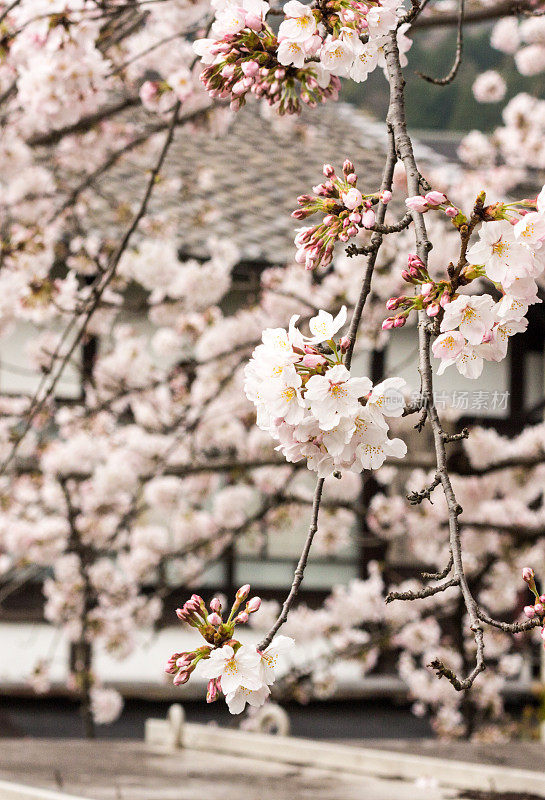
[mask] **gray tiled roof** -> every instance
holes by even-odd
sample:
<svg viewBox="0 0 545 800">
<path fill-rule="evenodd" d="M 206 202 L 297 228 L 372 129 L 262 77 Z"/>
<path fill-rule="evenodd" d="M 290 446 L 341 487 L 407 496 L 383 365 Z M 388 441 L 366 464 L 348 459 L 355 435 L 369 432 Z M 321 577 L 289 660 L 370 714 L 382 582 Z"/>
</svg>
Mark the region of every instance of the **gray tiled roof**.
<svg viewBox="0 0 545 800">
<path fill-rule="evenodd" d="M 183 128 L 178 130 L 163 172 L 181 178 L 179 194 L 171 199 L 178 205 L 184 221 L 180 231 L 180 248 L 186 255 L 207 256 L 207 242 L 210 236 L 228 237 L 238 246 L 242 260 L 281 264 L 293 255 L 293 237 L 297 222 L 290 217 L 299 194 L 311 191 L 311 187 L 321 180 L 323 163 L 332 162 L 338 170 L 346 156 L 353 161 L 360 179 L 359 186 L 374 190 L 379 187 L 386 139 L 385 126 L 352 106 L 342 103 L 329 103 L 312 110 L 304 109 L 301 117 L 279 119 L 262 113 L 260 104 L 250 103 L 236 114 L 226 134 L 216 139 L 203 130 L 187 135 Z M 126 163 L 122 177 L 123 183 L 134 198 L 138 196 L 136 184 L 143 179 L 142 171 L 138 176 Z M 444 158 L 423 145 L 416 145 L 423 163 L 444 163 Z"/>
</svg>

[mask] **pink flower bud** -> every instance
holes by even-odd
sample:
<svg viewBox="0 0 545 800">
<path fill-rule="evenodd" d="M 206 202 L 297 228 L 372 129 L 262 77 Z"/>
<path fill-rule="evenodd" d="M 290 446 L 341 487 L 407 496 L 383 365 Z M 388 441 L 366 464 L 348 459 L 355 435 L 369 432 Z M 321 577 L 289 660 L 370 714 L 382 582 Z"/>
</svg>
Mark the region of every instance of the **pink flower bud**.
<svg viewBox="0 0 545 800">
<path fill-rule="evenodd" d="M 357 182 L 357 175 L 354 173 L 350 173 L 346 178 L 347 183 L 354 186 Z"/>
<path fill-rule="evenodd" d="M 369 229 L 373 227 L 376 221 L 375 213 L 372 209 L 368 209 L 362 216 L 361 224 L 364 228 Z"/>
<path fill-rule="evenodd" d="M 427 211 L 429 207 L 425 198 L 421 196 L 413 196 L 415 197 L 410 197 L 405 200 L 405 203 L 408 209 L 416 212 L 423 213 Z"/>
<path fill-rule="evenodd" d="M 381 326 L 383 330 L 389 330 L 393 328 L 394 326 L 394 321 L 392 318 L 388 318 L 383 321 L 382 326 Z"/>
<path fill-rule="evenodd" d="M 326 359 L 322 355 L 316 354 L 308 354 L 303 357 L 301 364 L 306 367 L 310 369 L 314 369 L 319 366 L 323 365 L 327 363 Z"/>
<path fill-rule="evenodd" d="M 347 175 L 354 172 L 355 169 L 353 163 L 348 159 L 347 158 L 344 162 L 343 167 L 343 171 L 345 175 Z"/>
<path fill-rule="evenodd" d="M 525 567 L 522 571 L 522 578 L 526 583 L 530 585 L 534 583 L 535 575 L 534 570 L 529 567 Z"/>
<path fill-rule="evenodd" d="M 439 302 L 441 307 L 444 308 L 451 302 L 451 298 L 449 294 L 445 292 L 445 293 L 442 294 Z"/>
<path fill-rule="evenodd" d="M 353 225 L 351 225 L 347 230 L 346 232 L 349 237 L 353 237 L 358 234 L 358 229 Z"/>
<path fill-rule="evenodd" d="M 246 600 L 250 592 L 251 588 L 250 584 L 246 584 L 240 587 L 236 593 L 236 598 L 238 601 L 242 601 Z"/>
<path fill-rule="evenodd" d="M 534 607 L 535 606 L 525 606 L 524 609 L 524 614 L 530 619 L 534 618 L 536 611 Z"/>
<path fill-rule="evenodd" d="M 249 600 L 246 606 L 246 611 L 249 613 L 255 613 L 260 607 L 262 602 L 260 597 L 255 596 Z"/>
<path fill-rule="evenodd" d="M 173 679 L 173 684 L 176 686 L 182 685 L 188 682 L 191 672 L 188 670 L 181 669 Z"/>
<path fill-rule="evenodd" d="M 447 202 L 447 197 L 443 193 L 436 191 L 430 191 L 425 195 L 425 199 L 429 205 L 434 206 L 438 206 L 446 202 Z"/>
<path fill-rule="evenodd" d="M 363 198 L 362 194 L 357 188 L 352 188 L 347 191 L 341 194 L 341 198 L 346 208 L 353 210 L 361 206 Z"/>
<path fill-rule="evenodd" d="M 246 14 L 246 26 L 253 30 L 257 32 L 261 31 L 263 24 L 261 17 L 253 14 Z"/>
<path fill-rule="evenodd" d="M 543 604 L 539 603 L 536 602 L 534 606 L 535 612 L 540 616 L 542 616 L 545 610 Z"/>
<path fill-rule="evenodd" d="M 414 254 L 409 254 L 408 259 L 408 266 L 413 267 L 419 270 L 425 268 L 424 264 L 420 257 Z"/>
<path fill-rule="evenodd" d="M 355 224 L 359 224 L 361 221 L 361 214 L 355 211 L 353 211 L 349 216 L 349 220 Z"/>
<path fill-rule="evenodd" d="M 404 326 L 406 323 L 406 317 L 402 316 L 397 316 L 399 317 L 395 317 L 393 323 L 395 328 L 399 328 Z"/>
<path fill-rule="evenodd" d="M 236 624 L 243 624 L 248 622 L 249 616 L 247 612 L 245 611 L 241 611 L 234 620 Z"/>
<path fill-rule="evenodd" d="M 217 684 L 216 679 L 211 679 L 208 683 L 207 688 L 206 703 L 210 703 L 214 702 L 217 698 L 218 694 Z"/>
<path fill-rule="evenodd" d="M 434 284 L 429 282 L 427 283 L 422 284 L 421 289 L 421 293 L 422 295 L 426 295 L 430 293 L 434 290 Z"/>
<path fill-rule="evenodd" d="M 329 214 L 325 216 L 323 220 L 323 224 L 329 227 L 331 225 L 336 221 L 337 217 L 333 215 Z"/>
<path fill-rule="evenodd" d="M 409 271 L 405 270 L 404 269 L 401 273 L 401 275 L 402 279 L 410 283 L 414 282 L 413 281 L 413 277 Z"/>
<path fill-rule="evenodd" d="M 209 615 L 208 614 L 207 620 L 209 624 L 215 627 L 221 625 L 222 621 L 221 617 L 218 613 L 214 612 Z"/>
<path fill-rule="evenodd" d="M 259 71 L 259 66 L 256 61 L 250 60 L 252 61 L 242 62 L 241 67 L 242 71 L 245 76 L 254 77 Z"/>
<path fill-rule="evenodd" d="M 307 216 L 306 212 L 300 209 L 296 209 L 298 210 L 293 211 L 291 215 L 291 217 L 296 219 L 301 220 L 305 219 Z"/>
<path fill-rule="evenodd" d="M 210 601 L 210 608 L 213 612 L 220 613 L 221 613 L 222 606 L 220 601 L 219 598 L 215 597 Z"/>
<path fill-rule="evenodd" d="M 383 203 L 383 204 L 387 204 L 391 201 L 392 197 L 392 193 L 390 190 L 386 190 L 381 193 L 381 199 Z"/>
<path fill-rule="evenodd" d="M 244 94 L 247 90 L 247 88 L 245 85 L 244 80 L 239 80 L 232 86 L 231 91 L 233 95 L 240 95 Z"/>
<path fill-rule="evenodd" d="M 430 317 L 434 317 L 435 316 L 439 313 L 440 309 L 440 305 L 434 302 L 427 306 L 426 310 L 426 314 Z"/>
<path fill-rule="evenodd" d="M 335 175 L 335 171 L 332 165 L 326 163 L 323 167 L 323 173 L 327 178 L 331 178 Z"/>
<path fill-rule="evenodd" d="M 344 336 L 340 339 L 339 343 L 340 349 L 342 353 L 346 353 L 348 350 L 350 346 L 351 340 L 349 336 Z"/>
<path fill-rule="evenodd" d="M 185 622 L 187 619 L 187 613 L 185 609 L 179 608 L 177 608 L 175 613 L 180 620 Z"/>
<path fill-rule="evenodd" d="M 228 79 L 232 78 L 235 72 L 235 65 L 233 64 L 226 64 L 221 71 L 221 76 L 227 79 Z"/>
<path fill-rule="evenodd" d="M 396 298 L 389 298 L 386 303 L 386 309 L 390 311 L 395 310 L 398 308 L 399 304 L 399 298 L 395 297 Z"/>
<path fill-rule="evenodd" d="M 456 217 L 458 213 L 458 209 L 452 206 L 450 206 L 445 209 L 445 214 L 450 218 L 454 218 Z"/>
</svg>

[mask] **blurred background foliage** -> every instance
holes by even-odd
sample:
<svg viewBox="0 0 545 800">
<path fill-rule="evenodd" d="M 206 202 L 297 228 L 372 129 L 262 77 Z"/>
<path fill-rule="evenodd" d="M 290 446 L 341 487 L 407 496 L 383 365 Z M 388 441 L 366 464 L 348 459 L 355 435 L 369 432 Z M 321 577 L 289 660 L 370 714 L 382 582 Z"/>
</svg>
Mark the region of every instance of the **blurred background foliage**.
<svg viewBox="0 0 545 800">
<path fill-rule="evenodd" d="M 422 128 L 449 131 L 467 131 L 476 128 L 488 133 L 501 123 L 501 112 L 504 102 L 488 104 L 478 103 L 472 94 L 472 85 L 478 74 L 485 70 L 494 69 L 499 71 L 507 83 L 507 101 L 519 92 L 525 92 L 545 99 L 545 79 L 544 74 L 529 78 L 521 75 L 516 68 L 512 57 L 490 48 L 490 25 L 478 25 L 466 33 L 464 44 L 464 59 L 456 80 L 450 85 L 443 87 L 428 83 L 426 92 L 422 92 L 422 78 L 415 74 L 420 71 L 435 77 L 445 77 L 452 67 L 456 46 L 456 33 L 450 30 L 422 30 L 414 33 L 409 65 L 405 70 L 407 85 L 406 93 L 409 125 L 414 129 Z M 372 112 L 382 119 L 387 109 L 387 95 L 384 89 L 384 78 L 380 70 L 375 70 L 366 82 L 359 84 L 349 81 L 343 82 L 342 99 Z"/>
</svg>

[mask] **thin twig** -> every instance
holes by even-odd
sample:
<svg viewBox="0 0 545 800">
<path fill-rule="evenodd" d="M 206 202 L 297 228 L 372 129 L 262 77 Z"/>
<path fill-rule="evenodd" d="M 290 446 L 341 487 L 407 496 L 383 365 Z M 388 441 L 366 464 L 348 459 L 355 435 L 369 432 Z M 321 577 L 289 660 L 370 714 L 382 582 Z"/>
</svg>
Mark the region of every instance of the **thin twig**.
<svg viewBox="0 0 545 800">
<path fill-rule="evenodd" d="M 417 74 L 426 81 L 435 85 L 441 86 L 445 86 L 453 82 L 457 75 L 462 62 L 463 50 L 463 38 L 464 32 L 463 28 L 464 18 L 464 10 L 465 0 L 459 0 L 458 17 L 456 50 L 454 63 L 448 74 L 443 78 L 435 78 L 418 71 Z"/>
<path fill-rule="evenodd" d="M 318 518 L 324 482 L 324 478 L 319 478 L 316 484 L 310 525 L 305 544 L 295 571 L 291 589 L 283 604 L 281 612 L 274 624 L 257 647 L 258 650 L 263 651 L 268 647 L 278 630 L 287 619 L 291 607 L 298 593 L 300 585 L 303 579 L 304 573 L 307 563 L 310 550 L 313 540 L 318 528 Z"/>
</svg>

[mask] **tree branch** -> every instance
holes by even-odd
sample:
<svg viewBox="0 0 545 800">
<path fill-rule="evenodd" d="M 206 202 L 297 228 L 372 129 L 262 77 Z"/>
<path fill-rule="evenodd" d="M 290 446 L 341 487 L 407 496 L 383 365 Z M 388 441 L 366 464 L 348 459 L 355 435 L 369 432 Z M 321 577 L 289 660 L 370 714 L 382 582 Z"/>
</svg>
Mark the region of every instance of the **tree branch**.
<svg viewBox="0 0 545 800">
<path fill-rule="evenodd" d="M 453 559 L 454 576 L 458 581 L 470 621 L 470 627 L 474 634 L 477 650 L 475 667 L 466 678 L 461 680 L 439 662 L 434 662 L 433 668 L 441 675 L 445 675 L 457 690 L 465 690 L 471 687 L 477 675 L 485 669 L 483 632 L 475 601 L 471 593 L 463 567 L 458 517 L 462 510 L 455 497 L 448 472 L 443 428 L 434 401 L 433 382 L 430 353 L 430 333 L 426 314 L 420 311 L 418 328 L 419 344 L 419 369 L 422 385 L 422 394 L 433 434 L 437 470 L 447 503 L 449 517 L 450 547 Z M 400 64 L 396 32 L 390 34 L 384 48 L 388 77 L 394 96 L 388 116 L 389 121 L 393 129 L 398 153 L 405 166 L 409 194 L 417 195 L 420 188 L 420 176 L 407 128 L 404 98 L 404 80 Z M 432 245 L 429 240 L 423 215 L 413 211 L 418 255 L 425 265 Z"/>
</svg>

